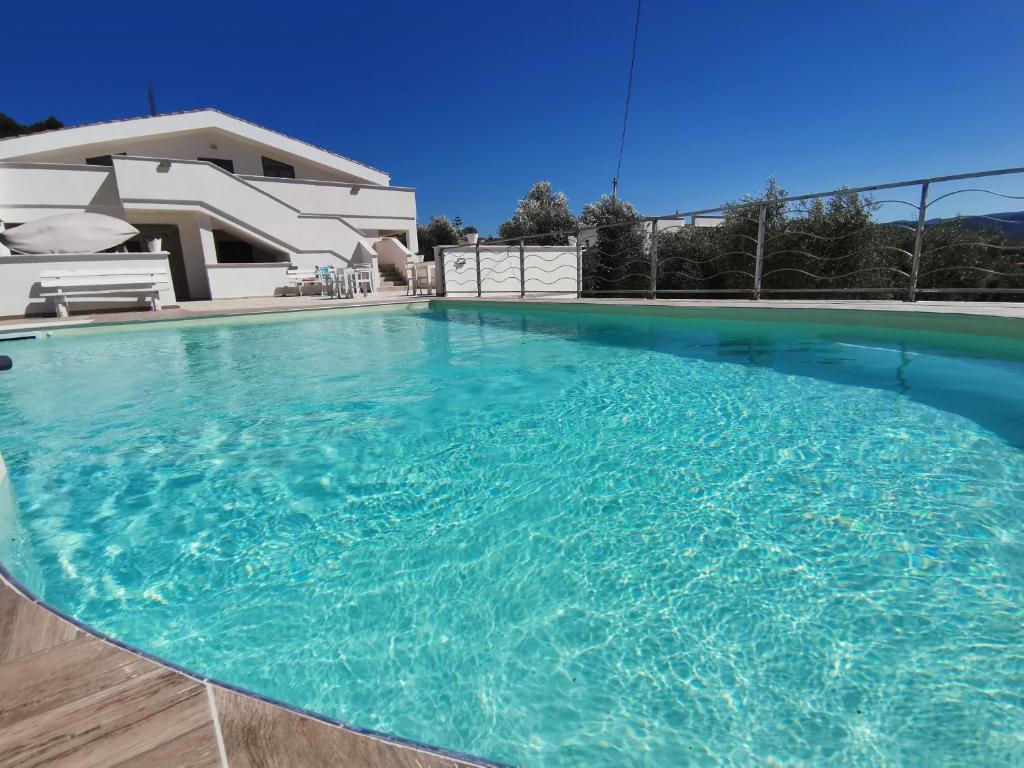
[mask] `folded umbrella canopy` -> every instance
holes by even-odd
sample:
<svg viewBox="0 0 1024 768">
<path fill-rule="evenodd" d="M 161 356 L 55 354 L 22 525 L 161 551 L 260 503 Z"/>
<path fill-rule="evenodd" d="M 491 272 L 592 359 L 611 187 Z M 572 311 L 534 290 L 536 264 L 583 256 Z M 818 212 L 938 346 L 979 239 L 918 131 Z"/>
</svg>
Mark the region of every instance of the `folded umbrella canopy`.
<svg viewBox="0 0 1024 768">
<path fill-rule="evenodd" d="M 51 216 L 35 220 L 6 231 L 0 227 L 0 242 L 16 253 L 26 254 L 96 253 L 119 245 L 138 234 L 138 230 L 128 223 L 116 218 L 96 213 L 71 213 Z"/>
</svg>

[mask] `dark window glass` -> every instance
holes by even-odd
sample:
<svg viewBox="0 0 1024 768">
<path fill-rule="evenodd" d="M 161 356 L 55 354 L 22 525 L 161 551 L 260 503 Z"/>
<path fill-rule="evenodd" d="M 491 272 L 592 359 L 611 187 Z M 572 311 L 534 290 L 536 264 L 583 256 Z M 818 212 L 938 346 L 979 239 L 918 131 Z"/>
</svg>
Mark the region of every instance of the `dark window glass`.
<svg viewBox="0 0 1024 768">
<path fill-rule="evenodd" d="M 229 159 L 216 158 L 210 157 L 199 157 L 197 160 L 211 163 L 218 166 L 228 172 L 233 174 L 234 170 L 233 161 Z"/>
<path fill-rule="evenodd" d="M 218 263 L 227 263 L 231 264 L 244 263 L 254 263 L 256 260 L 254 250 L 249 243 L 237 240 L 222 240 L 218 239 L 216 242 L 216 251 Z"/>
<path fill-rule="evenodd" d="M 293 166 L 266 157 L 262 157 L 263 175 L 267 177 L 295 179 L 295 171 Z"/>
<path fill-rule="evenodd" d="M 90 165 L 105 166 L 112 166 L 112 155 L 106 155 L 86 158 L 86 164 Z M 126 155 L 125 151 L 117 154 L 122 156 Z"/>
</svg>

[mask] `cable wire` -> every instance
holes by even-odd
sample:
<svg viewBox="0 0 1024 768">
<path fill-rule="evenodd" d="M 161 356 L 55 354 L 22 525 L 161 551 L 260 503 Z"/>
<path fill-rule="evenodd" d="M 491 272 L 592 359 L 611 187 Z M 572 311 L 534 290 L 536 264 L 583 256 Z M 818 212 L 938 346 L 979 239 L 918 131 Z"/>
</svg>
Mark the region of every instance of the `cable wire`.
<svg viewBox="0 0 1024 768">
<path fill-rule="evenodd" d="M 635 65 L 639 25 L 642 0 L 637 0 L 637 6 L 629 74 L 624 112 L 624 116 L 616 174 L 613 179 L 612 197 L 615 198 L 620 175 L 627 129 L 632 87 Z"/>
</svg>

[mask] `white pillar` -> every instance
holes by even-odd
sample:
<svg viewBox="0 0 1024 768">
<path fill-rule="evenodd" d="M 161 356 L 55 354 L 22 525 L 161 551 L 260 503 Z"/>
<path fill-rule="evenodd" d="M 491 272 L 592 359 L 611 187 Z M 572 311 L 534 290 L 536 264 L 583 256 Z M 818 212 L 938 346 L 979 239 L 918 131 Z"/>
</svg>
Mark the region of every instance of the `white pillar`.
<svg viewBox="0 0 1024 768">
<path fill-rule="evenodd" d="M 198 235 L 203 256 L 204 263 L 209 264 L 213 264 L 217 263 L 216 245 L 213 233 L 212 223 L 209 217 L 205 215 L 199 215 L 196 220 Z"/>
<path fill-rule="evenodd" d="M 216 263 L 216 246 L 213 238 L 212 223 L 207 215 L 199 215 L 181 223 L 179 230 L 183 256 L 190 295 L 193 300 L 210 299 L 211 295 L 206 265 L 212 263 Z"/>
</svg>

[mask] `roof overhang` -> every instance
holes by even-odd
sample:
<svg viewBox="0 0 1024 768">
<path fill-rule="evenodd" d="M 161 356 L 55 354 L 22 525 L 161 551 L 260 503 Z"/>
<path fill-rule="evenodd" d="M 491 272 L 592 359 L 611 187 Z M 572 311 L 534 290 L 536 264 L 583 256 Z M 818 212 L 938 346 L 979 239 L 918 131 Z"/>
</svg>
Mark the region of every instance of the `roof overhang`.
<svg viewBox="0 0 1024 768">
<path fill-rule="evenodd" d="M 193 111 L 104 122 L 43 132 L 0 140 L 0 160 L 12 160 L 47 152 L 114 141 L 133 140 L 194 131 L 211 130 L 221 131 L 302 159 L 309 163 L 351 176 L 367 184 L 388 185 L 391 177 L 385 172 L 250 122 L 213 109 L 202 109 Z"/>
</svg>

